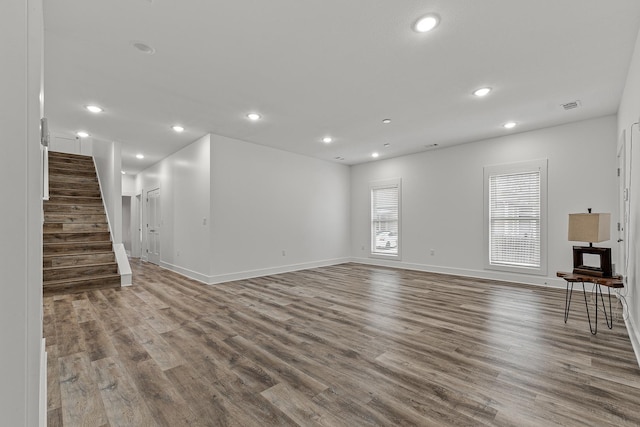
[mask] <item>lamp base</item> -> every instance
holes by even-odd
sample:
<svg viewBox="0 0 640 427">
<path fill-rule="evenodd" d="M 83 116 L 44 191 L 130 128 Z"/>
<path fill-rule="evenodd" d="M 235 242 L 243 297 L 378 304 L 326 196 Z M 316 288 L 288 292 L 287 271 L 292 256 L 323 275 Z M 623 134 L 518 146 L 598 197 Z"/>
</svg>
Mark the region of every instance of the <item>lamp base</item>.
<svg viewBox="0 0 640 427">
<path fill-rule="evenodd" d="M 601 248 L 595 247 L 573 246 L 573 260 L 574 266 L 573 273 L 606 278 L 612 278 L 611 248 Z M 584 254 L 599 255 L 599 266 L 584 265 Z"/>
</svg>

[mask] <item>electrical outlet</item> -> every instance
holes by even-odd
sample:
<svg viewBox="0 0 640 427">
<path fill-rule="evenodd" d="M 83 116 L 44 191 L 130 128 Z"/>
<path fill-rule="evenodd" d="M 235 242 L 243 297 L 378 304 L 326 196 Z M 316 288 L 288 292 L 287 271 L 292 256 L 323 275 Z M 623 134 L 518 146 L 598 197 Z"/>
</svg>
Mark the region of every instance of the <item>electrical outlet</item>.
<svg viewBox="0 0 640 427">
<path fill-rule="evenodd" d="M 435 255 L 435 249 L 431 249 L 430 251 L 430 255 L 433 256 Z"/>
</svg>

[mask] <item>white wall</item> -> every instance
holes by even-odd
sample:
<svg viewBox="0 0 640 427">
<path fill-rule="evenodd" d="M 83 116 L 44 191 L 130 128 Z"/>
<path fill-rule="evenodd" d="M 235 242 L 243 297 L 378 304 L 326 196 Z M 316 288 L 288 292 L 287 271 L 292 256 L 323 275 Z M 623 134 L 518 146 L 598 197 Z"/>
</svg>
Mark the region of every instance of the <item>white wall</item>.
<svg viewBox="0 0 640 427">
<path fill-rule="evenodd" d="M 601 118 L 451 147 L 398 158 L 373 162 L 352 167 L 351 180 L 352 214 L 351 218 L 352 254 L 361 261 L 440 272 L 517 281 L 527 283 L 562 285 L 555 277 L 556 271 L 566 271 L 572 268 L 572 242 L 567 241 L 568 213 L 585 211 L 591 207 L 596 212 L 610 212 L 616 218 L 616 120 L 614 116 Z M 495 272 L 484 269 L 483 254 L 483 166 L 516 162 L 548 158 L 548 277 Z M 369 202 L 369 182 L 402 177 L 402 262 L 373 260 L 367 257 L 370 246 Z M 435 249 L 435 255 L 430 255 L 430 249 Z M 615 243 L 610 242 L 608 246 L 615 248 Z"/>
<path fill-rule="evenodd" d="M 40 363 L 42 336 L 42 218 L 39 119 L 43 115 L 40 99 L 42 76 L 42 51 L 43 21 L 41 0 L 4 0 L 0 9 L 0 26 L 4 35 L 0 40 L 0 55 L 2 62 L 0 69 L 0 128 L 2 132 L 2 155 L 0 159 L 0 185 L 3 201 L 0 205 L 0 233 L 3 243 L 0 247 L 0 266 L 2 295 L 0 299 L 0 379 L 0 424 L 8 426 L 38 426 L 43 419 L 39 412 Z"/>
<path fill-rule="evenodd" d="M 132 196 L 136 195 L 136 177 L 133 175 L 121 175 L 122 185 L 122 196 Z"/>
<path fill-rule="evenodd" d="M 626 150 L 627 174 L 631 173 L 627 180 L 627 184 L 630 188 L 629 207 L 629 222 L 627 226 L 628 256 L 629 262 L 626 274 L 627 278 L 626 287 L 627 299 L 630 316 L 628 322 L 629 329 L 637 356 L 640 362 L 640 291 L 638 282 L 640 275 L 640 264 L 638 260 L 640 252 L 640 134 L 638 130 L 640 118 L 640 34 L 639 32 L 635 48 L 618 114 L 618 135 L 624 134 L 626 138 Z"/>
<path fill-rule="evenodd" d="M 348 167 L 234 139 L 212 135 L 211 165 L 211 198 L 212 226 L 210 259 L 212 271 L 211 283 L 341 262 L 349 259 L 349 223 L 350 195 Z"/>
<path fill-rule="evenodd" d="M 210 274 L 209 240 L 210 228 L 210 136 L 207 135 L 138 174 L 136 178 L 136 192 L 142 192 L 144 201 L 149 190 L 160 189 L 160 213 L 161 219 L 160 236 L 160 257 L 161 265 L 206 283 Z M 143 230 L 146 230 L 146 204 L 143 203 L 144 219 Z M 145 233 L 143 248 L 143 258 L 146 257 L 146 234 Z"/>
<path fill-rule="evenodd" d="M 93 140 L 93 155 L 97 171 L 100 181 L 103 198 L 109 222 L 111 226 L 113 243 L 117 244 L 122 242 L 122 214 L 121 151 L 120 144 L 115 142 L 109 142 L 97 140 Z"/>
<path fill-rule="evenodd" d="M 124 246 L 126 252 L 130 255 L 132 248 L 132 196 L 122 196 L 122 236 L 121 240 Z"/>
</svg>

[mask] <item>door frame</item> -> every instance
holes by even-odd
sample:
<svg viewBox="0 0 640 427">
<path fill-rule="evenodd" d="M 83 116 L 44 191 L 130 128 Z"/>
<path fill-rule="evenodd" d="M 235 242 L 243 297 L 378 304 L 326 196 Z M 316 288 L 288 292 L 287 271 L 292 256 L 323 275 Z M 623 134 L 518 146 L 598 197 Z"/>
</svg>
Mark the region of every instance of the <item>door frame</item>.
<svg viewBox="0 0 640 427">
<path fill-rule="evenodd" d="M 149 214 L 149 194 L 153 192 L 158 192 L 158 198 L 160 198 L 160 188 L 158 187 L 147 191 L 145 199 L 146 200 L 145 219 L 146 219 L 145 224 L 144 231 L 145 241 L 145 259 L 147 262 L 151 262 L 155 264 L 160 265 L 162 245 L 161 244 L 158 253 L 157 263 L 153 261 L 150 255 L 149 222 L 150 221 Z M 158 228 L 157 234 L 158 244 L 160 243 L 161 234 L 162 216 L 162 210 L 158 204 L 156 207 L 158 216 L 156 220 Z"/>
</svg>

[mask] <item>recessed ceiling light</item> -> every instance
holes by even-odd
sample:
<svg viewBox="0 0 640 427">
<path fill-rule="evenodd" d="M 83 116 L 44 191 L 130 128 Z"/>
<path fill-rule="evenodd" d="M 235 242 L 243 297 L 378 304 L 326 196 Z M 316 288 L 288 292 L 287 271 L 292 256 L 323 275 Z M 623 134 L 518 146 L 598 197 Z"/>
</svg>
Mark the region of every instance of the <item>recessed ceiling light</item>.
<svg viewBox="0 0 640 427">
<path fill-rule="evenodd" d="M 85 108 L 89 111 L 93 113 L 98 113 L 103 112 L 103 109 L 101 107 L 94 105 L 87 105 Z"/>
<path fill-rule="evenodd" d="M 382 122 L 383 124 L 387 124 L 391 123 L 391 120 L 389 119 L 383 119 Z"/>
<path fill-rule="evenodd" d="M 254 121 L 260 120 L 261 119 L 261 115 L 257 113 L 248 113 L 246 117 L 251 120 Z"/>
<path fill-rule="evenodd" d="M 473 96 L 474 95 L 478 97 L 481 97 L 485 96 L 491 92 L 492 88 L 488 87 L 484 87 L 478 89 L 473 92 Z"/>
<path fill-rule="evenodd" d="M 379 153 L 375 152 L 370 155 L 374 158 L 375 158 L 379 157 Z"/>
<path fill-rule="evenodd" d="M 327 144 L 332 142 L 333 141 L 332 137 L 328 136 L 327 136 L 323 138 L 322 141 L 323 142 Z"/>
<path fill-rule="evenodd" d="M 150 46 L 145 43 L 138 41 L 134 41 L 130 43 L 132 44 L 132 46 L 141 52 L 145 54 L 153 55 L 156 52 L 154 48 Z"/>
<path fill-rule="evenodd" d="M 517 125 L 516 122 L 511 121 L 504 124 L 503 127 L 506 129 L 511 129 L 515 127 Z"/>
<path fill-rule="evenodd" d="M 127 173 L 125 171 L 121 171 L 121 174 L 124 175 Z"/>
<path fill-rule="evenodd" d="M 136 155 L 136 158 L 141 159 L 145 158 L 144 157 L 144 155 L 139 153 L 139 154 Z"/>
<path fill-rule="evenodd" d="M 428 32 L 434 29 L 439 23 L 439 19 L 438 15 L 434 14 L 428 14 L 416 21 L 413 28 L 417 32 L 421 33 Z"/>
<path fill-rule="evenodd" d="M 176 125 L 172 126 L 172 128 L 174 131 L 179 133 L 184 131 L 184 127 L 179 125 Z"/>
<path fill-rule="evenodd" d="M 84 131 L 78 131 L 76 134 L 77 136 L 81 138 L 85 138 L 90 136 L 89 133 L 88 133 Z"/>
</svg>

